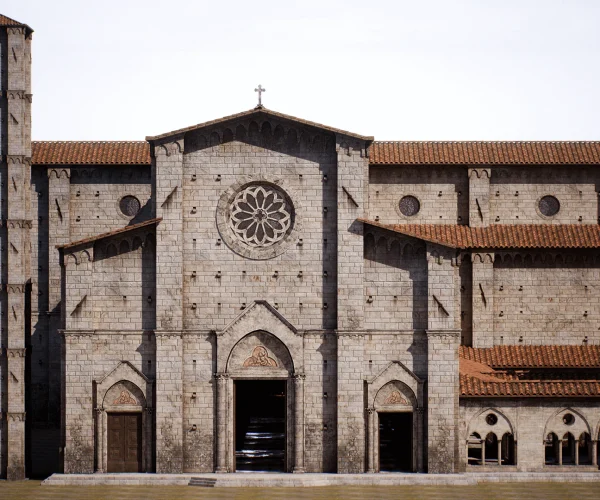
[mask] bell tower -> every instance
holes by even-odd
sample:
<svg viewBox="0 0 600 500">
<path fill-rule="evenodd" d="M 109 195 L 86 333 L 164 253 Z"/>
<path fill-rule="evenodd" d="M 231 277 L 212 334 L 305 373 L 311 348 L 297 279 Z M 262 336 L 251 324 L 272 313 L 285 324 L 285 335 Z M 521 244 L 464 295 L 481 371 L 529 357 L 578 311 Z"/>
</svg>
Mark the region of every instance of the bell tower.
<svg viewBox="0 0 600 500">
<path fill-rule="evenodd" d="M 27 331 L 29 327 L 31 270 L 30 265 L 30 232 L 32 223 L 30 206 L 31 186 L 31 50 L 32 30 L 26 25 L 0 15 L 0 241 L 0 274 L 1 280 L 0 303 L 0 367 L 1 371 L 0 394 L 1 409 L 0 440 L 0 477 L 16 480 L 25 478 L 25 383 L 27 347 Z"/>
</svg>

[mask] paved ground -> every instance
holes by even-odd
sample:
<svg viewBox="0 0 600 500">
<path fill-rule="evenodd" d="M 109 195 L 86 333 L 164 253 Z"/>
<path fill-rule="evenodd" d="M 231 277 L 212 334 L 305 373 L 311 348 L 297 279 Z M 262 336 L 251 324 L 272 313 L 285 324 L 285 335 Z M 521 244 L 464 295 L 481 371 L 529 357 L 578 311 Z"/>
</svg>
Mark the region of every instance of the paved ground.
<svg viewBox="0 0 600 500">
<path fill-rule="evenodd" d="M 0 481 L 0 500 L 103 500 L 160 500 L 176 499 L 245 500 L 302 500 L 306 499 L 323 500 L 379 500 L 404 499 L 467 500 L 597 500 L 600 496 L 600 483 L 528 483 L 482 484 L 474 486 L 337 486 L 306 488 L 207 488 L 184 486 L 42 486 L 39 481 L 7 482 Z"/>
</svg>

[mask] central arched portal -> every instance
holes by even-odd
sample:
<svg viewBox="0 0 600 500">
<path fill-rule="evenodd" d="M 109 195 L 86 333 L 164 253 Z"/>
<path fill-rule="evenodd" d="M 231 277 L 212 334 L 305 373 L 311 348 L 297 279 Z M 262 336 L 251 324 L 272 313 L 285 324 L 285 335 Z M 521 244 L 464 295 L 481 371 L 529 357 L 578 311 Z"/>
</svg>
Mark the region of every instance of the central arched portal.
<svg viewBox="0 0 600 500">
<path fill-rule="evenodd" d="M 287 438 L 287 380 L 247 380 L 241 379 L 234 381 L 234 436 L 235 470 L 242 472 L 286 472 Z"/>
<path fill-rule="evenodd" d="M 226 415 L 227 429 L 223 429 L 227 437 L 227 443 L 221 441 L 225 452 L 217 454 L 217 472 L 303 472 L 304 436 L 304 375 L 295 372 L 292 357 L 286 345 L 276 336 L 261 329 L 245 335 L 232 347 L 226 362 L 226 372 L 217 376 L 218 415 Z"/>
</svg>

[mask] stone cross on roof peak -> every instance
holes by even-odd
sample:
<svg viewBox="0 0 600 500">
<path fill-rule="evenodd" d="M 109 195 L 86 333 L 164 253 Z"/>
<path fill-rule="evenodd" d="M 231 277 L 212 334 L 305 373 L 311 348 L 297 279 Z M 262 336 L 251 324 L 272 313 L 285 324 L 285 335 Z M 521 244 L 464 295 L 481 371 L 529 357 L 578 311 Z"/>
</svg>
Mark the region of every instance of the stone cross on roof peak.
<svg viewBox="0 0 600 500">
<path fill-rule="evenodd" d="M 257 104 L 256 108 L 259 109 L 263 107 L 262 102 L 262 93 L 267 91 L 259 84 L 257 88 L 255 88 L 255 92 L 258 92 L 258 106 Z"/>
</svg>

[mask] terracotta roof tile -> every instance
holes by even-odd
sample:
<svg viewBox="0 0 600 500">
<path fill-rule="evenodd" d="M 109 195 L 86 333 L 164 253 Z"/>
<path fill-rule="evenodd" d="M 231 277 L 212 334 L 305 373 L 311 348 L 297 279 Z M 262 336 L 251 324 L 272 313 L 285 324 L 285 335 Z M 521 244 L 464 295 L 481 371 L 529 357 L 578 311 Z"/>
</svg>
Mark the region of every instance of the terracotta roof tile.
<svg viewBox="0 0 600 500">
<path fill-rule="evenodd" d="M 32 164 L 37 165 L 150 165 L 151 161 L 149 144 L 145 141 L 117 141 L 95 142 L 69 141 L 37 141 L 32 143 Z"/>
<path fill-rule="evenodd" d="M 503 345 L 489 348 L 476 348 L 461 346 L 459 352 L 459 358 L 483 364 L 495 369 L 500 368 L 551 368 L 555 369 L 564 368 L 600 368 L 600 345 L 585 346 L 581 345 Z"/>
<path fill-rule="evenodd" d="M 600 165 L 600 141 L 516 141 L 512 142 L 478 141 L 375 141 L 370 148 L 370 165 L 454 164 L 461 165 L 508 165 L 512 164 L 529 165 Z"/>
<path fill-rule="evenodd" d="M 0 26 L 25 26 L 24 24 L 10 18 L 1 14 L 0 15 Z"/>
<path fill-rule="evenodd" d="M 451 165 L 499 165 L 508 164 L 531 165 L 600 165 L 600 142 L 507 142 L 373 142 L 370 153 L 370 165 L 426 165 L 430 164 Z M 149 144 L 144 141 L 110 141 L 106 142 L 94 141 L 89 142 L 67 141 L 39 141 L 33 143 L 33 164 L 101 164 L 150 164 Z M 264 109 L 252 110 L 149 138 L 149 140 L 159 139 L 199 128 L 248 116 L 260 112 L 286 119 L 291 119 L 303 124 L 370 140 L 373 138 L 325 126 L 272 111 Z"/>
<path fill-rule="evenodd" d="M 149 220 L 108 232 L 66 244 L 56 246 L 57 249 L 68 249 L 82 245 L 89 245 L 89 244 L 102 239 L 132 231 L 145 227 L 157 224 L 161 222 L 163 218 L 156 218 Z"/>
<path fill-rule="evenodd" d="M 460 375 L 460 396 L 465 397 L 600 397 L 600 382 L 597 380 L 582 381 L 584 380 L 571 381 L 567 380 L 547 381 L 540 380 L 536 381 L 502 381 L 496 382 L 490 381 L 486 381 L 466 375 Z"/>
<path fill-rule="evenodd" d="M 471 227 L 464 225 L 422 224 L 385 224 L 361 218 L 361 222 L 412 237 L 453 248 L 464 249 L 546 248 L 600 248 L 600 226 L 596 224 L 541 224 L 537 225 L 527 224 L 509 225 L 497 224 L 486 227 Z"/>
<path fill-rule="evenodd" d="M 534 346 L 518 346 L 512 345 L 487 348 L 475 348 L 463 346 L 459 347 L 460 379 L 460 396 L 465 397 L 600 397 L 600 386 L 599 373 L 591 371 L 600 369 L 600 346 L 566 346 L 562 345 Z M 583 368 L 583 373 L 564 373 L 566 369 L 579 371 Z M 503 370 L 518 370 L 519 376 L 509 372 L 498 371 Z M 539 370 L 530 373 L 526 370 L 531 368 Z M 545 373 L 539 369 L 547 370 Z"/>
<path fill-rule="evenodd" d="M 0 15 L 0 26 L 3 27 L 23 27 L 26 29 L 26 33 L 29 34 L 33 32 L 33 30 L 27 25 L 23 23 L 21 23 L 15 20 L 1 14 Z"/>
</svg>

